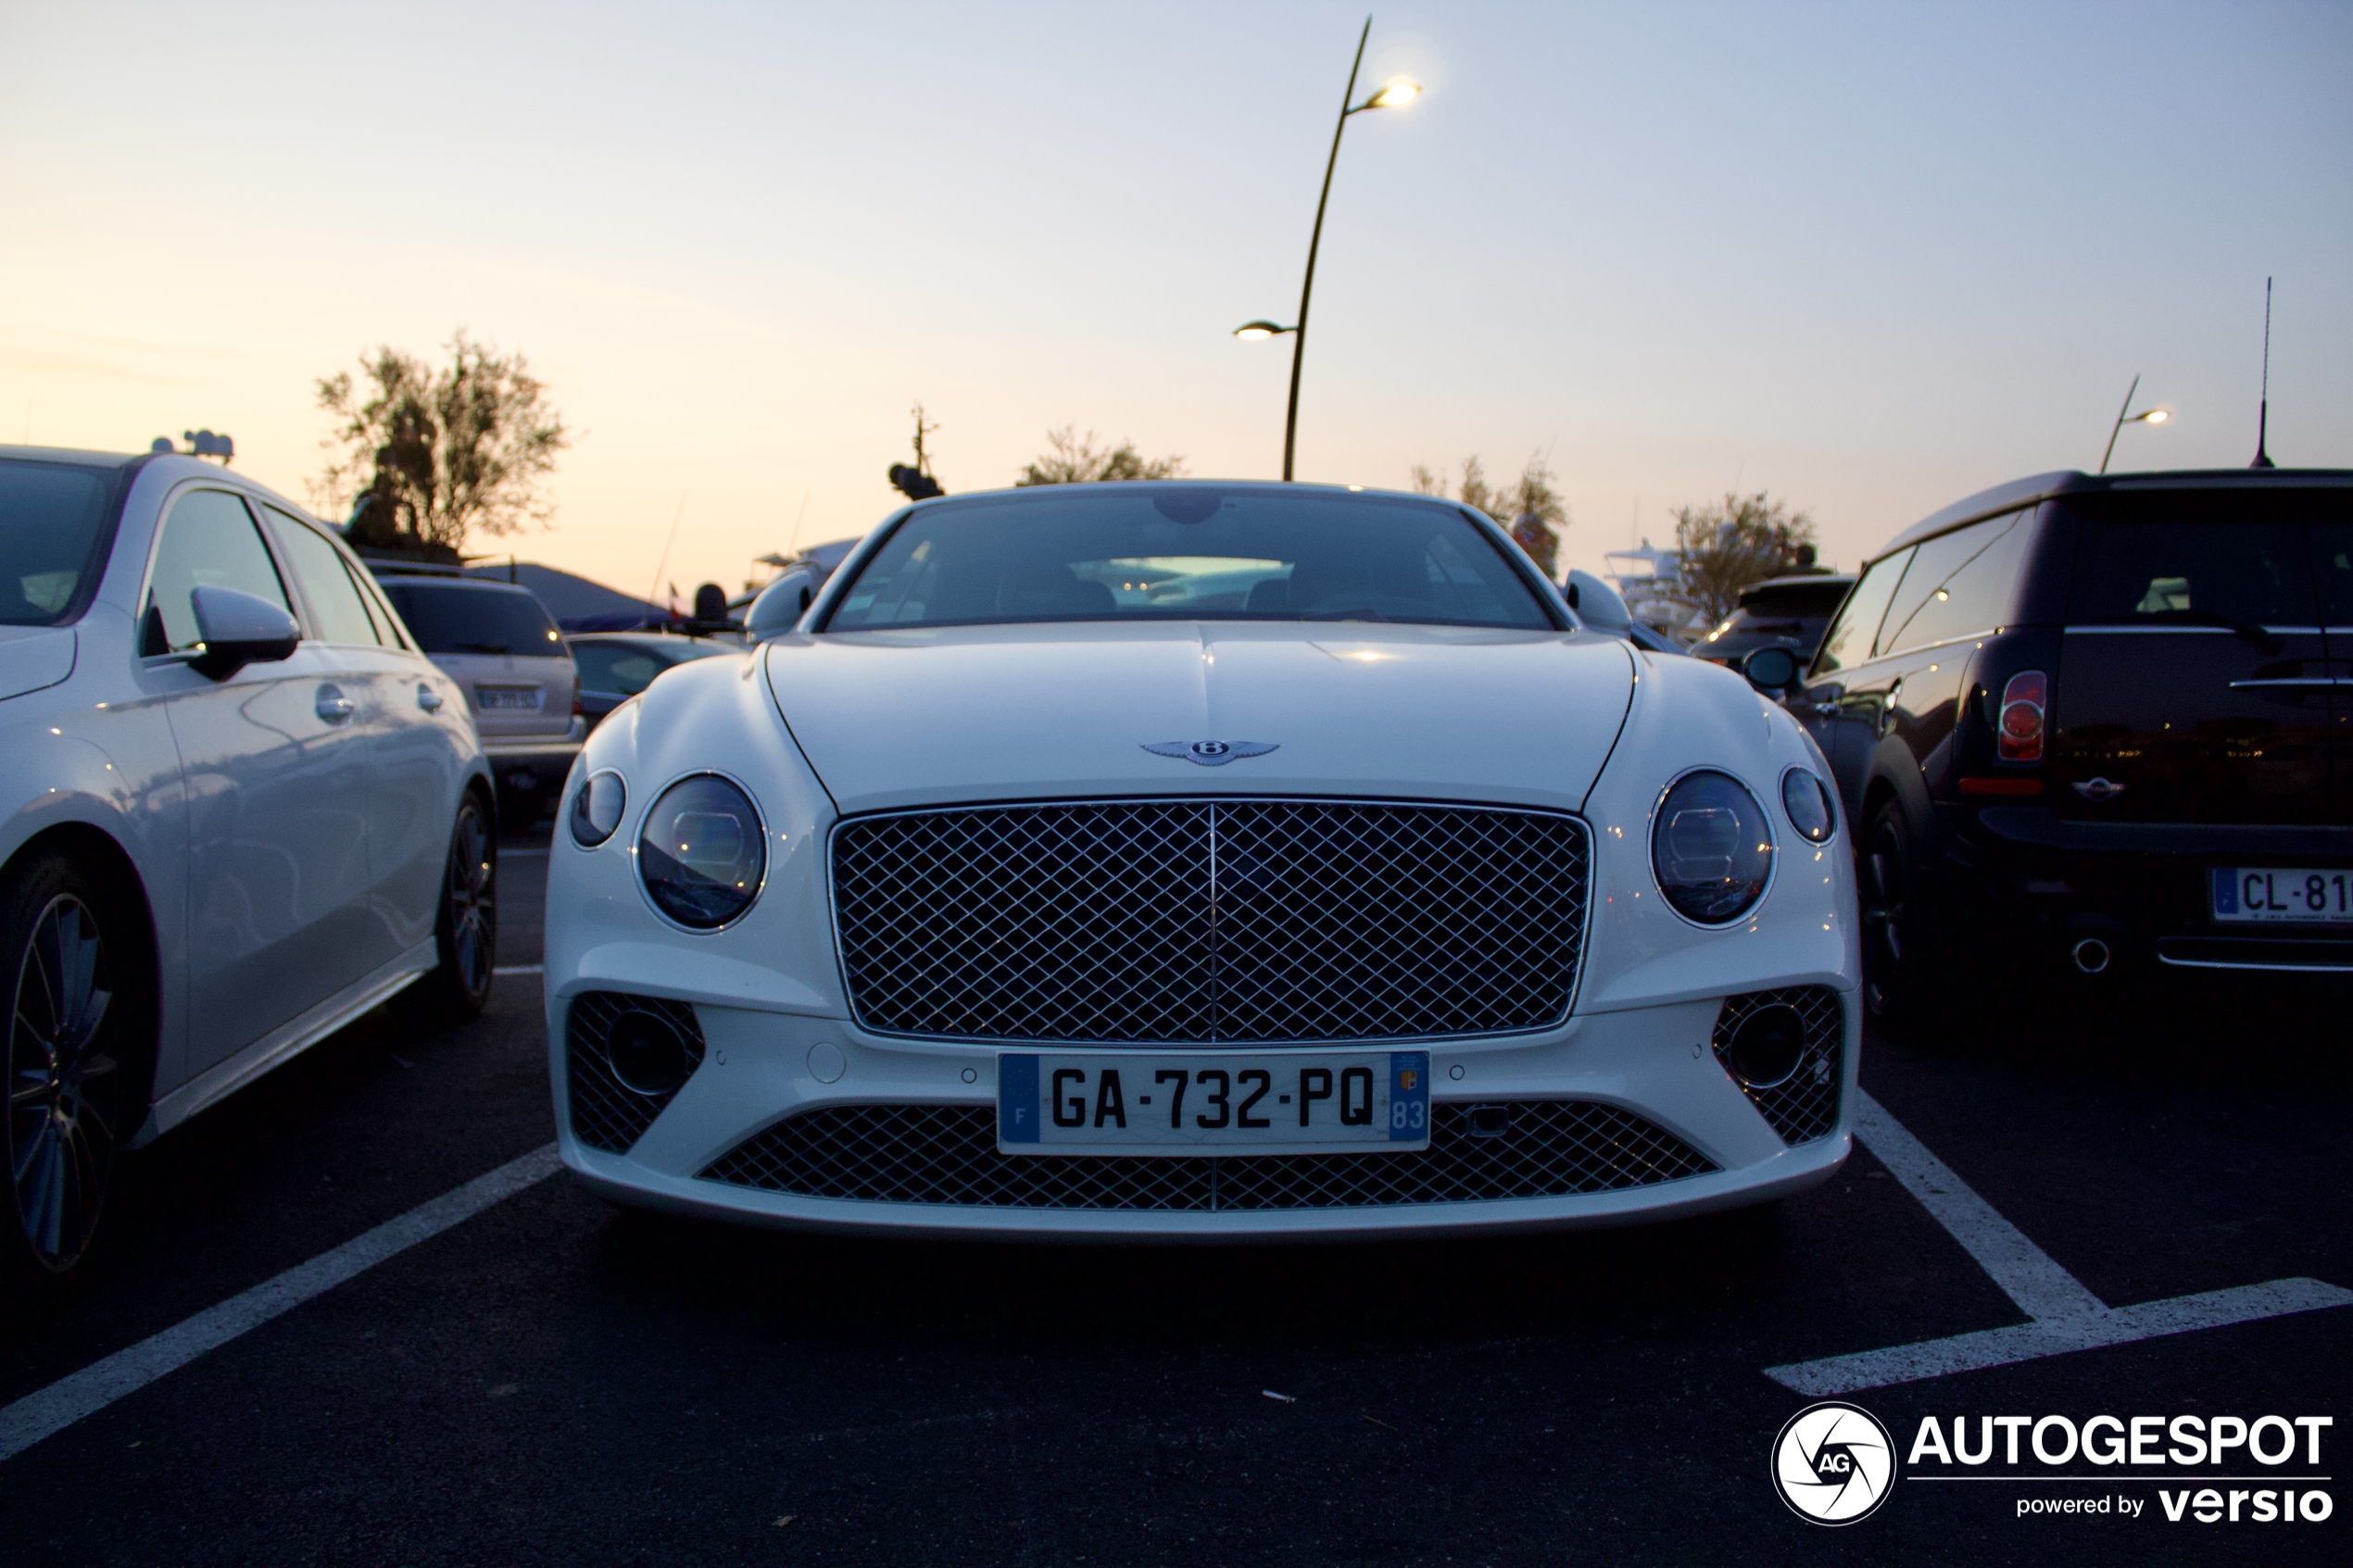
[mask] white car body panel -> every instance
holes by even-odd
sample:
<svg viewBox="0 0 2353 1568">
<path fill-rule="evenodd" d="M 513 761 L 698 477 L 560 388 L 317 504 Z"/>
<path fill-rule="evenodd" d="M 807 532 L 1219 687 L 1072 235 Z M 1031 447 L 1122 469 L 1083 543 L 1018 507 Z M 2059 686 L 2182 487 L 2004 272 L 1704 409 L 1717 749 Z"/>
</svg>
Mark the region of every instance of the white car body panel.
<svg viewBox="0 0 2353 1568">
<path fill-rule="evenodd" d="M 1233 1240 L 1536 1229 L 1628 1223 L 1762 1201 L 1823 1181 L 1845 1158 L 1860 1031 L 1854 888 L 1845 825 L 1818 849 L 1781 814 L 1780 775 L 1792 767 L 1830 773 L 1803 730 L 1731 671 L 1693 660 L 1648 655 L 1594 632 L 1493 632 L 1405 624 L 1205 621 L 797 633 L 749 652 L 674 668 L 592 734 L 560 803 L 549 878 L 546 972 L 550 1061 L 564 1161 L 592 1186 L 621 1202 L 775 1225 L 963 1236 Z M 1433 1102 L 1569 1098 L 1632 1110 L 1681 1137 L 1720 1169 L 1654 1185 L 1535 1198 L 1360 1207 L 1201 1211 L 973 1207 L 800 1197 L 703 1179 L 698 1173 L 753 1134 L 812 1107 L 868 1104 L 995 1105 L 998 1053 L 1051 1045 L 872 1035 L 854 1022 L 835 947 L 827 856 L 833 824 L 861 813 L 966 803 L 1223 796 L 1500 804 L 1578 814 L 1592 832 L 1591 919 L 1572 1010 L 1558 1026 L 1509 1035 L 1428 1039 Z M 583 1145 L 566 1112 L 566 1022 L 573 997 L 594 990 L 690 1003 L 708 1047 L 700 1066 L 624 1155 Z M 689 933 L 658 915 L 636 876 L 635 836 L 648 807 L 678 778 L 721 772 L 753 797 L 769 834 L 766 882 L 749 910 L 720 931 Z M 1786 1147 L 1710 1049 L 1711 1030 L 1727 996 L 1793 985 L 1827 985 L 1843 997 L 1842 1111 L 1831 1135 Z M 1697 766 L 1732 772 L 1766 805 L 1778 845 L 1772 884 L 1740 922 L 1705 929 L 1666 908 L 1650 867 L 1650 816 L 1672 779 Z M 629 793 L 621 828 L 598 848 L 580 848 L 562 825 L 585 778 L 610 769 Z M 1210 768 L 1145 751 L 1146 743 L 1198 739 L 1273 743 L 1277 750 Z M 858 569 L 854 558 L 803 623 L 817 624 Z"/>
<path fill-rule="evenodd" d="M 844 814 L 962 801 L 1207 791 L 1505 802 L 1576 810 L 1607 756 L 1626 710 L 1630 648 L 1608 638 L 1447 627 L 1143 621 L 1135 624 L 1068 623 L 797 635 L 767 645 L 766 668 L 792 732 Z M 1212 770 L 1145 751 L 1150 743 L 1207 739 L 1276 743 L 1277 750 Z M 1527 703 L 1508 723 L 1474 689 L 1491 683 Z"/>
<path fill-rule="evenodd" d="M 418 653 L 319 642 L 295 586 L 307 638 L 284 662 L 254 664 L 216 684 L 177 659 L 140 658 L 136 620 L 159 525 L 171 502 L 189 488 L 221 489 L 298 516 L 302 508 L 242 476 L 191 458 L 145 458 L 132 477 L 94 599 L 71 626 L 0 628 L 0 862 L 59 828 L 103 834 L 129 862 L 144 894 L 158 960 L 157 1039 L 145 1140 L 282 1061 L 434 966 L 434 923 L 451 824 L 462 790 L 488 773 L 460 690 Z M 0 457 L 63 462 L 112 460 L 100 454 L 0 447 Z M 353 699 L 352 716 L 331 723 L 320 708 L 326 686 Z M 421 690 L 442 699 L 437 713 L 417 700 Z"/>
</svg>

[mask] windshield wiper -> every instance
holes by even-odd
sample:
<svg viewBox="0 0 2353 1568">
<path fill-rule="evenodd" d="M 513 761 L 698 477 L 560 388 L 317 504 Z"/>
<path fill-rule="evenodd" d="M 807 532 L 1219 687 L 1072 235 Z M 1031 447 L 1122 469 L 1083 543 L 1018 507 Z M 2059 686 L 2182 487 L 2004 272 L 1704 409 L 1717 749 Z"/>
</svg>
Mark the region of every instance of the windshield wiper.
<svg viewBox="0 0 2353 1568">
<path fill-rule="evenodd" d="M 1363 621 L 1388 623 L 1390 619 L 1369 607 L 1351 609 L 1313 612 L 1302 612 L 1297 619 L 1313 621 Z"/>
<path fill-rule="evenodd" d="M 2242 640 L 2276 658 L 2284 650 L 2284 641 L 2259 625 L 2208 611 L 2190 609 L 2175 609 L 2137 616 L 2110 622 L 2116 624 L 2158 623 L 2210 626 L 2229 631 Z"/>
<path fill-rule="evenodd" d="M 500 643 L 478 642 L 455 644 L 457 651 L 466 651 L 503 655 L 510 652 L 510 645 Z"/>
</svg>

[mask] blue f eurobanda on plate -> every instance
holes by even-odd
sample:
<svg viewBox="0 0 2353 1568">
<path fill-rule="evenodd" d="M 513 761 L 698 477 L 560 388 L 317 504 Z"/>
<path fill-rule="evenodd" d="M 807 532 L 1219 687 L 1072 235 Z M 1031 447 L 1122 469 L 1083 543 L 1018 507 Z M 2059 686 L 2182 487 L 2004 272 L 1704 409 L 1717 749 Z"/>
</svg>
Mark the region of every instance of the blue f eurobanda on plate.
<svg viewBox="0 0 2353 1568">
<path fill-rule="evenodd" d="M 1436 498 L 1299 484 L 1154 481 L 940 497 L 893 513 L 822 584 L 788 572 L 753 607 L 750 647 L 671 669 L 598 727 L 565 788 L 549 881 L 547 965 L 552 1074 L 566 1164 L 622 1204 L 768 1224 L 909 1235 L 1213 1241 L 1552 1229 L 1688 1214 L 1770 1200 L 1824 1181 L 1847 1157 L 1859 1015 L 1851 858 L 1821 756 L 1794 721 L 1732 671 L 1591 632 L 1489 519 Z"/>
</svg>

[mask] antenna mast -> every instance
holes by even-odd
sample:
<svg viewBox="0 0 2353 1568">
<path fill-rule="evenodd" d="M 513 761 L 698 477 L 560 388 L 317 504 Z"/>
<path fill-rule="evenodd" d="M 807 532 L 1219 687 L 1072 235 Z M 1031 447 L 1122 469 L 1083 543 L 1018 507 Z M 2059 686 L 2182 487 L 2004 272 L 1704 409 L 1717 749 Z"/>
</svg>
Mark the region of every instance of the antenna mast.
<svg viewBox="0 0 2353 1568">
<path fill-rule="evenodd" d="M 2271 322 L 2272 279 L 2267 276 L 2261 387 L 2259 413 L 2259 449 L 2251 467 L 2257 469 L 2271 469 L 2276 467 L 2267 451 L 2269 338 Z"/>
</svg>

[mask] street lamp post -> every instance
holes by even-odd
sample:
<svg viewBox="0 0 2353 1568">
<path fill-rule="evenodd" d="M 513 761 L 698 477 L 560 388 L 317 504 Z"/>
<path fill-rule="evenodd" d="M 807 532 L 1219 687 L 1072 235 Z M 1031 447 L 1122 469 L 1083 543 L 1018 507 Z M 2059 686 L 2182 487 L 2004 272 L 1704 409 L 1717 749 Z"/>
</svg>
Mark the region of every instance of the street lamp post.
<svg viewBox="0 0 2353 1568">
<path fill-rule="evenodd" d="M 2129 413 L 2140 377 L 2136 373 L 2111 430 L 2111 434 L 2097 472 L 2104 474 L 2110 459 L 2122 424 L 2128 422 L 2145 422 L 2152 425 L 2163 424 L 2171 418 L 2171 411 L 2160 408 L 2133 414 Z"/>
<path fill-rule="evenodd" d="M 1402 78 L 1390 82 L 1359 105 L 1352 102 L 1371 23 L 1367 17 L 1344 94 L 1316 210 L 1296 323 L 1286 327 L 1268 320 L 1255 320 L 1237 329 L 1234 335 L 1250 342 L 1289 333 L 1294 340 L 1286 420 L 1282 479 L 1288 483 L 1293 479 L 1297 420 L 1304 345 L 1320 233 L 1341 139 L 1348 119 L 1366 110 L 1404 106 L 1421 92 L 1418 84 Z"/>
</svg>

